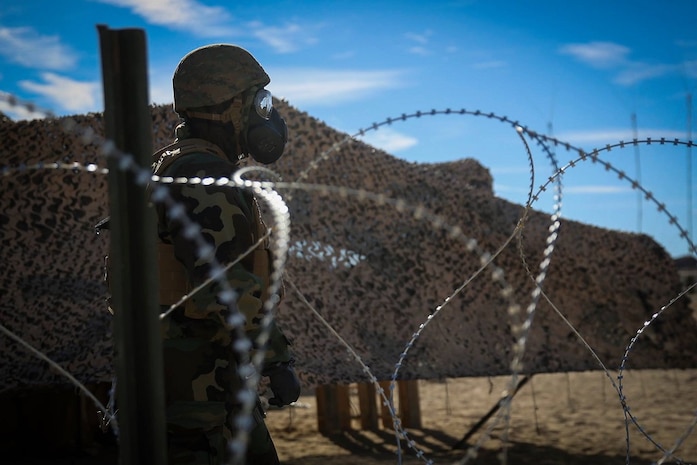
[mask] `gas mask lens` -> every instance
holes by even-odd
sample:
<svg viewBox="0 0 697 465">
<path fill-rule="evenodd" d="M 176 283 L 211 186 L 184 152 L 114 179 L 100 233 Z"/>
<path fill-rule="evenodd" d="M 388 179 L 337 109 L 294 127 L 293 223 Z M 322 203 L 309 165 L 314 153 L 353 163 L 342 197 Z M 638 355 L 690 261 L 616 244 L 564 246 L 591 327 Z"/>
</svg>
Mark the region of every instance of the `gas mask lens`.
<svg viewBox="0 0 697 465">
<path fill-rule="evenodd" d="M 273 106 L 272 94 L 268 90 L 264 89 L 260 89 L 255 95 L 254 100 L 254 107 L 258 115 L 266 120 L 270 118 Z"/>
</svg>

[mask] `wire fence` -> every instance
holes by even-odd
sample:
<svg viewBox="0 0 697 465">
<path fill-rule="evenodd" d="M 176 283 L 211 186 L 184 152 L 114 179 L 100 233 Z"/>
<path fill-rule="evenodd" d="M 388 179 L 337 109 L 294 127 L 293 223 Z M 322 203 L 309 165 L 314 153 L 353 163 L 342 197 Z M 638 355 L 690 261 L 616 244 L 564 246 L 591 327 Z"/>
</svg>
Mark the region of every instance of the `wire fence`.
<svg viewBox="0 0 697 465">
<path fill-rule="evenodd" d="M 94 162 L 75 161 L 71 153 L 52 153 L 62 161 L 42 161 L 3 166 L 0 172 L 4 184 L 35 173 L 56 172 L 102 177 L 109 173 L 103 162 L 106 157 L 116 157 L 122 170 L 133 170 L 140 185 L 154 185 L 153 198 L 168 204 L 169 212 L 183 218 L 180 206 L 168 199 L 168 184 L 213 184 L 252 191 L 264 204 L 273 228 L 272 241 L 275 263 L 272 290 L 277 294 L 284 279 L 296 308 L 303 308 L 342 346 L 365 380 L 372 382 L 392 415 L 399 463 L 406 448 L 426 463 L 434 462 L 402 426 L 394 404 L 394 388 L 410 360 L 419 358 L 419 343 L 427 329 L 441 318 L 465 291 L 482 281 L 496 289 L 496 304 L 504 306 L 510 338 L 505 369 L 511 374 L 501 409 L 480 439 L 465 452 L 458 463 L 465 464 L 474 460 L 483 443 L 490 438 L 495 428 L 508 426 L 512 399 L 521 376 L 529 372 L 525 357 L 541 301 L 549 306 L 606 375 L 617 395 L 627 421 L 627 464 L 630 460 L 630 424 L 635 425 L 643 436 L 649 439 L 662 456 L 656 463 L 673 460 L 680 464 L 680 446 L 693 436 L 697 414 L 670 446 L 658 444 L 633 415 L 624 394 L 623 373 L 648 329 L 662 320 L 677 302 L 683 303 L 694 285 L 680 291 L 652 311 L 625 346 L 618 371 L 614 374 L 602 357 L 545 291 L 559 239 L 563 236 L 562 223 L 563 176 L 580 165 L 589 163 L 614 174 L 656 207 L 684 240 L 693 254 L 697 252 L 688 231 L 668 208 L 638 181 L 602 158 L 610 150 L 657 144 L 670 149 L 693 147 L 693 142 L 678 139 L 650 138 L 621 141 L 588 152 L 563 141 L 537 132 L 516 121 L 490 113 L 460 109 L 420 111 L 387 119 L 350 135 L 336 137 L 331 147 L 311 157 L 306 166 L 295 166 L 283 176 L 274 171 L 249 165 L 228 179 L 183 179 L 161 178 L 137 167 L 129 155 L 121 153 L 92 126 L 85 126 L 72 117 L 57 118 L 49 111 L 40 109 L 5 93 L 0 98 L 11 106 L 17 106 L 31 113 L 43 113 L 45 120 L 34 124 L 56 125 L 66 137 L 79 140 L 93 155 Z M 370 251 L 327 247 L 321 240 L 313 251 L 308 243 L 291 234 L 295 214 L 302 219 L 313 215 L 312 211 L 300 213 L 293 210 L 295 196 L 309 196 L 313 205 L 321 204 L 322 199 L 340 199 L 358 207 L 367 215 L 363 220 L 366 234 L 370 234 L 370 224 L 380 220 L 369 215 L 382 210 L 388 210 L 462 246 L 476 265 L 428 314 L 407 339 L 402 341 L 398 356 L 392 363 L 390 391 L 386 392 L 351 334 L 342 334 L 342 326 L 332 321 L 318 305 L 321 300 L 318 295 L 308 295 L 297 274 L 303 267 L 288 266 L 312 258 L 331 263 L 325 270 L 355 269 Z M 493 249 L 469 228 L 438 212 L 438 208 L 413 198 L 394 196 L 387 185 L 369 189 L 314 181 L 315 174 L 324 164 L 338 163 L 343 150 L 356 145 L 356 139 L 385 126 L 436 116 L 480 118 L 506 126 L 516 135 L 529 162 L 530 181 L 526 204 L 507 238 Z M 103 406 L 77 378 L 19 334 L 0 323 L 1 334 L 48 364 L 92 399 L 99 410 L 105 413 L 105 421 L 117 432 L 118 424 L 112 406 Z M 553 190 L 555 203 L 547 220 L 543 249 L 537 254 L 526 250 L 522 239 L 535 205 L 542 193 Z M 498 264 L 501 254 L 517 245 L 518 256 L 528 281 L 534 284 L 521 300 L 520 288 L 509 281 L 510 269 Z M 534 183 L 536 172 L 533 157 L 533 144 L 543 153 L 552 168 L 552 173 L 536 190 Z M 188 234 L 196 238 L 201 256 L 206 255 L 206 244 L 196 223 L 186 224 Z M 222 266 L 212 268 L 210 279 L 219 281 L 224 290 Z M 570 162 L 560 163 L 556 154 L 557 147 L 572 155 Z M 236 450 L 243 446 L 245 438 L 240 436 L 230 447 Z M 507 464 L 504 434 L 500 461 Z M 258 373 L 262 359 L 258 358 L 252 362 Z M 17 235 L 11 239 L 21 247 L 22 237 Z M 251 376 L 250 386 L 255 385 L 259 378 Z M 302 143 L 295 141 L 295 150 L 302 150 Z M 395 227 L 391 234 L 407 234 Z M 270 312 L 265 328 L 272 317 Z"/>
</svg>

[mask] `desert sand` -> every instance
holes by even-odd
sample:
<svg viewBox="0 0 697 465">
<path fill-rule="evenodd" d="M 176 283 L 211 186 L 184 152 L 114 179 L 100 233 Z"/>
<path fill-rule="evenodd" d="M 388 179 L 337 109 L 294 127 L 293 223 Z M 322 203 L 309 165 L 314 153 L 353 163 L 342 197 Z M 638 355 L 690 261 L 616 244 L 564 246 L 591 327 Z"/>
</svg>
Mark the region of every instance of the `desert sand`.
<svg viewBox="0 0 697 465">
<path fill-rule="evenodd" d="M 508 464 L 651 464 L 664 456 L 633 424 L 629 425 L 629 442 L 626 434 L 624 413 L 617 392 L 604 372 L 535 374 L 517 393 L 512 401 L 507 456 Z M 509 379 L 497 377 L 450 379 L 439 381 L 419 381 L 422 428 L 406 430 L 410 438 L 425 455 L 423 459 L 417 458 L 415 452 L 402 444 L 402 463 L 452 463 L 462 459 L 467 451 L 451 449 L 498 401 Z M 393 430 L 382 427 L 375 431 L 361 431 L 358 419 L 352 421 L 352 430 L 330 437 L 318 433 L 315 396 L 303 395 L 296 406 L 268 412 L 267 421 L 282 461 L 286 465 L 398 464 L 396 441 Z M 697 419 L 697 370 L 645 370 L 624 372 L 623 391 L 631 412 L 654 442 L 670 450 Z M 475 458 L 467 463 L 500 464 L 504 428 L 495 427 Z M 697 427 L 676 450 L 675 456 L 662 463 L 697 463 Z M 494 417 L 469 439 L 469 446 L 481 440 L 494 421 Z M 351 405 L 357 409 L 357 398 L 354 394 Z M 629 463 L 626 458 L 629 444 Z M 613 380 L 617 384 L 616 373 Z"/>
<path fill-rule="evenodd" d="M 629 425 L 629 443 L 626 434 L 624 412 L 610 380 L 602 371 L 576 373 L 539 374 L 532 376 L 513 398 L 506 447 L 506 463 L 501 460 L 506 430 L 499 426 L 492 429 L 494 416 L 471 436 L 468 445 L 480 443 L 476 458 L 467 462 L 471 464 L 600 465 L 646 465 L 658 462 L 664 456 L 633 424 Z M 317 409 L 314 390 L 307 390 L 294 406 L 268 411 L 267 421 L 283 465 L 371 465 L 432 463 L 439 464 L 457 463 L 465 457 L 466 449 L 452 449 L 499 400 L 508 378 L 496 377 L 418 381 L 421 428 L 407 428 L 408 437 L 424 455 L 422 459 L 402 441 L 401 463 L 397 454 L 396 439 L 391 427 L 380 426 L 372 431 L 361 430 L 359 418 L 352 420 L 352 429 L 330 436 L 318 433 Z M 697 463 L 697 427 L 688 436 L 689 428 L 697 422 L 697 369 L 684 370 L 645 370 L 624 372 L 623 391 L 632 413 L 654 442 L 669 450 L 681 441 L 675 456 L 661 463 Z M 118 448 L 113 441 L 99 441 L 85 449 L 59 454 L 49 453 L 42 443 L 32 443 L 16 454 L 3 453 L 1 463 L 5 465 L 111 465 L 118 464 Z M 349 385 L 352 415 L 358 416 L 357 385 Z"/>
</svg>

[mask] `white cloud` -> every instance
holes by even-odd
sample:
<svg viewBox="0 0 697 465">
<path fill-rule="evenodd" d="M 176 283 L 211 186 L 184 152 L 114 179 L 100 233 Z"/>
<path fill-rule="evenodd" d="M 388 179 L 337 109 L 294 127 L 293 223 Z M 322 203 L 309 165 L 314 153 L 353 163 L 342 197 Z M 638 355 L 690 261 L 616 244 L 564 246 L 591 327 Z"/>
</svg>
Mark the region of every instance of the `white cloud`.
<svg viewBox="0 0 697 465">
<path fill-rule="evenodd" d="M 99 111 L 102 105 L 99 100 L 101 95 L 101 85 L 97 82 L 83 82 L 77 81 L 48 72 L 40 74 L 45 83 L 40 83 L 24 80 L 19 82 L 20 87 L 26 90 L 42 96 L 53 102 L 61 109 L 69 112 L 80 113 L 84 113 L 94 111 Z M 51 109 L 58 115 L 63 112 Z"/>
<path fill-rule="evenodd" d="M 233 37 L 251 36 L 274 49 L 277 53 L 289 53 L 297 51 L 303 46 L 316 43 L 317 39 L 309 32 L 310 26 L 293 23 L 288 23 L 282 26 L 270 26 L 258 21 L 251 21 L 242 26 L 235 27 L 231 25 L 233 18 L 224 6 L 208 6 L 197 0 L 93 0 L 102 3 L 129 9 L 134 13 L 144 18 L 148 23 L 188 32 L 201 37 L 224 37 L 228 40 Z M 313 28 L 320 27 L 316 24 Z"/>
<path fill-rule="evenodd" d="M 412 147 L 418 144 L 418 139 L 412 136 L 401 133 L 390 128 L 382 127 L 375 131 L 366 132 L 365 135 L 356 138 L 374 147 L 384 150 L 384 151 L 392 154 Z"/>
<path fill-rule="evenodd" d="M 57 115 L 74 114 L 103 111 L 103 96 L 101 88 L 101 82 L 80 82 L 48 72 L 40 75 L 44 82 L 35 82 L 27 80 L 22 81 L 18 84 L 26 90 L 50 100 L 53 104 L 50 111 Z M 6 96 L 10 95 L 0 91 L 0 111 L 14 120 L 25 120 L 44 118 L 46 111 L 40 108 L 34 110 L 22 102 L 11 104 Z M 172 91 L 171 77 L 162 75 L 150 80 L 150 102 L 157 104 L 171 104 L 173 100 Z"/>
<path fill-rule="evenodd" d="M 629 47 L 610 42 L 592 42 L 580 44 L 568 44 L 559 48 L 562 54 L 570 55 L 580 61 L 597 68 L 610 68 L 620 66 L 626 63 L 626 58 L 630 51 Z"/>
<path fill-rule="evenodd" d="M 409 53 L 423 56 L 430 55 L 430 51 L 426 48 L 421 46 L 413 46 L 408 49 Z"/>
<path fill-rule="evenodd" d="M 62 44 L 58 36 L 43 36 L 37 33 L 34 29 L 27 27 L 12 28 L 0 27 L 0 55 L 4 56 L 10 61 L 27 67 L 44 69 L 61 70 L 69 69 L 74 66 L 77 60 L 75 53 L 68 47 Z"/>
<path fill-rule="evenodd" d="M 273 48 L 277 53 L 289 53 L 294 52 L 306 45 L 312 45 L 318 41 L 308 32 L 308 27 L 293 23 L 288 23 L 282 27 L 265 25 L 260 22 L 253 22 L 248 24 L 252 34 L 257 39 Z"/>
<path fill-rule="evenodd" d="M 14 102 L 9 99 L 10 94 L 0 92 L 0 112 L 7 116 L 13 120 L 27 120 L 40 119 L 46 117 L 45 113 L 39 110 L 34 110 L 19 102 Z"/>
<path fill-rule="evenodd" d="M 618 70 L 612 82 L 624 86 L 630 86 L 646 80 L 653 79 L 682 71 L 690 74 L 693 70 L 694 62 L 686 62 L 680 65 L 652 64 L 639 61 L 632 61 L 627 58 L 631 50 L 625 46 L 610 42 L 592 42 L 583 44 L 569 44 L 560 48 L 561 53 L 569 55 L 586 64 L 599 69 L 611 69 Z"/>
<path fill-rule="evenodd" d="M 208 6 L 196 0 L 95 0 L 101 3 L 129 9 L 152 24 L 163 26 L 178 30 L 184 30 L 203 37 L 217 37 L 234 35 L 235 31 L 226 23 L 230 21 L 231 17 L 225 8 L 217 6 Z"/>
<path fill-rule="evenodd" d="M 420 34 L 414 33 L 406 33 L 405 36 L 408 40 L 417 43 L 407 48 L 408 52 L 414 54 L 423 56 L 431 54 L 431 51 L 427 47 L 431 36 L 433 31 L 427 30 L 425 32 Z"/>
<path fill-rule="evenodd" d="M 623 70 L 613 79 L 617 84 L 629 86 L 645 80 L 660 77 L 674 72 L 680 68 L 668 65 L 651 65 L 644 63 L 633 63 Z"/>
<path fill-rule="evenodd" d="M 378 91 L 403 85 L 401 81 L 402 72 L 394 70 L 378 71 L 357 71 L 351 70 L 341 71 L 317 69 L 277 69 L 268 73 L 274 77 L 268 88 L 275 96 L 288 100 L 293 106 L 300 107 L 309 105 L 328 106 L 368 97 Z"/>
<path fill-rule="evenodd" d="M 428 30 L 425 31 L 425 32 L 421 34 L 411 33 L 406 33 L 405 36 L 409 39 L 422 45 L 426 45 L 429 41 L 429 37 L 432 35 L 432 31 Z"/>
</svg>

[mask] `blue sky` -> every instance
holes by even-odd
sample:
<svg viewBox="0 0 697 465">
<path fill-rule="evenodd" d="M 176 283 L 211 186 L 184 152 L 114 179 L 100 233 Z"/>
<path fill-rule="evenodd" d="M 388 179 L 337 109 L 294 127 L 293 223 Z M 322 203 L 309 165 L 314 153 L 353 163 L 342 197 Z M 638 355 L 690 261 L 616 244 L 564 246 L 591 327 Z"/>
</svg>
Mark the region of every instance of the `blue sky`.
<svg viewBox="0 0 697 465">
<path fill-rule="evenodd" d="M 156 103 L 172 103 L 171 75 L 180 58 L 192 49 L 211 42 L 237 43 L 252 52 L 271 76 L 271 92 L 339 130 L 351 134 L 389 117 L 421 111 L 467 108 L 509 117 L 532 129 L 549 134 L 587 150 L 638 137 L 688 139 L 695 126 L 689 123 L 688 98 L 697 89 L 697 1 L 511 1 L 479 0 L 412 2 L 347 1 L 343 2 L 296 1 L 234 2 L 219 0 L 27 0 L 0 5 L 0 91 L 60 115 L 99 111 L 103 108 L 97 23 L 113 28 L 142 27 L 147 33 L 151 100 Z M 472 156 L 492 171 L 496 195 L 523 205 L 529 184 L 528 160 L 518 137 L 510 128 L 487 119 L 468 116 L 430 116 L 391 125 L 367 134 L 367 141 L 408 162 L 439 162 Z M 596 166 L 584 165 L 565 174 L 562 217 L 605 227 L 650 234 L 676 256 L 687 254 L 689 248 L 652 204 L 642 201 L 628 183 Z M 604 159 L 638 180 L 675 214 L 684 228 L 691 232 L 692 180 L 697 163 L 688 163 L 697 153 L 685 147 L 651 145 L 611 151 Z M 549 163 L 535 152 L 536 187 L 550 174 Z M 15 119 L 33 117 L 27 110 L 0 101 L 0 110 Z M 534 208 L 551 212 L 553 201 L 544 195 Z M 556 153 L 562 165 L 575 156 L 558 148 Z"/>
</svg>

